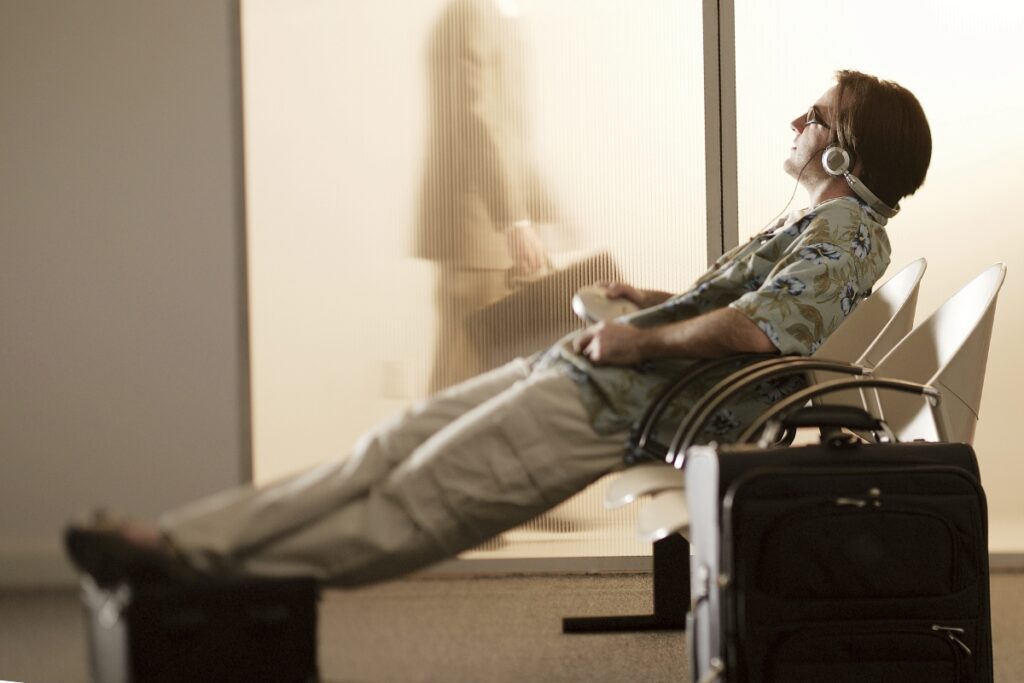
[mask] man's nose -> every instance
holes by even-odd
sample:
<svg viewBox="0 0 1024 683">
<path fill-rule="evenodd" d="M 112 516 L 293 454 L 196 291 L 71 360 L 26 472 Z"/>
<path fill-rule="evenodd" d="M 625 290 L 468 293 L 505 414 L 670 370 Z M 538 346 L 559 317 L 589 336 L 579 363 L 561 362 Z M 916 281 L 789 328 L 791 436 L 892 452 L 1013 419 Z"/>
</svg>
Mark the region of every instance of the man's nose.
<svg viewBox="0 0 1024 683">
<path fill-rule="evenodd" d="M 799 117 L 792 120 L 790 125 L 793 130 L 797 133 L 801 133 L 806 126 L 806 122 L 803 117 Z"/>
</svg>

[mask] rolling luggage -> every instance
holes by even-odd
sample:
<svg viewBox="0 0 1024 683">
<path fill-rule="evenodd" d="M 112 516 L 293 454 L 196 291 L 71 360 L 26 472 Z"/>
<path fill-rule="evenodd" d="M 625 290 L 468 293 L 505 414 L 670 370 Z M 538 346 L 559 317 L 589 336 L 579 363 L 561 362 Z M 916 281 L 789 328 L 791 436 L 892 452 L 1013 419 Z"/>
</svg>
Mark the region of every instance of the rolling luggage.
<svg viewBox="0 0 1024 683">
<path fill-rule="evenodd" d="M 836 435 L 819 445 L 785 448 L 697 446 L 689 449 L 685 477 L 691 529 L 691 604 L 687 633 L 693 681 L 741 683 L 896 682 L 900 683 L 989 682 L 993 680 L 989 594 L 986 506 L 973 450 L 966 444 L 926 443 L 866 443 Z"/>
<path fill-rule="evenodd" d="M 313 580 L 243 581 L 205 585 L 182 585 L 169 583 L 123 584 L 109 588 L 100 587 L 87 578 L 82 585 L 93 683 L 220 683 L 270 681 L 277 683 L 313 683 L 319 679 L 316 647 L 318 586 Z"/>
</svg>

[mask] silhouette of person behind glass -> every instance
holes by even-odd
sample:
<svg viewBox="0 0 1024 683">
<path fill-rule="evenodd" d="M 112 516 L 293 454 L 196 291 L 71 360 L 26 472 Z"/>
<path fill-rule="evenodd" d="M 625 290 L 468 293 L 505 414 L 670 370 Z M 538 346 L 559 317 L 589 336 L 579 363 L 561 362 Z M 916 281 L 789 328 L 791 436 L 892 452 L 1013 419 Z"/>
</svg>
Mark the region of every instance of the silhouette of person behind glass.
<svg viewBox="0 0 1024 683">
<path fill-rule="evenodd" d="M 510 293 L 513 276 L 536 274 L 546 266 L 548 256 L 532 223 L 552 220 L 554 211 L 533 167 L 527 141 L 522 37 L 517 0 L 456 0 L 447 6 L 431 33 L 428 52 L 430 128 L 414 254 L 436 262 L 436 344 L 430 388 L 431 393 L 488 369 L 484 351 L 475 343 L 470 314 Z"/>
</svg>

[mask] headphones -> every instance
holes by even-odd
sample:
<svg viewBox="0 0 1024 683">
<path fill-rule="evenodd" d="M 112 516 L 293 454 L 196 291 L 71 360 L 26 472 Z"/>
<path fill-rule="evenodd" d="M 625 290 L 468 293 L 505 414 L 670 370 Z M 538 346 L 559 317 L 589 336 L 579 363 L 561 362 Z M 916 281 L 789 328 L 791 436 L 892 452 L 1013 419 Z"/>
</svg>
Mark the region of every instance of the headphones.
<svg viewBox="0 0 1024 683">
<path fill-rule="evenodd" d="M 826 148 L 823 153 L 821 159 L 822 164 L 827 173 L 832 176 L 843 176 L 855 194 L 865 201 L 870 207 L 885 218 L 892 218 L 899 212 L 900 208 L 898 202 L 893 208 L 883 202 L 865 185 L 854 175 L 849 171 L 851 160 L 850 154 L 841 147 L 832 145 Z"/>
</svg>

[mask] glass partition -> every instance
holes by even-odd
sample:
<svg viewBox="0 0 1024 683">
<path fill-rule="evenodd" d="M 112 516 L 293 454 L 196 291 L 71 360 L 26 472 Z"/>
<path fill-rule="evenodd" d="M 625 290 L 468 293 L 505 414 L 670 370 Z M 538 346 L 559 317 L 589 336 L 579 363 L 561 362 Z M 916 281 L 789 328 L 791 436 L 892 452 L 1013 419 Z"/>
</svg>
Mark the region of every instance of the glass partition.
<svg viewBox="0 0 1024 683">
<path fill-rule="evenodd" d="M 249 255 L 254 471 L 258 483 L 345 453 L 365 429 L 431 392 L 503 361 L 543 347 L 577 325 L 568 308 L 573 288 L 608 276 L 667 290 L 683 288 L 704 270 L 706 259 L 702 4 L 694 0 L 646 0 L 639 5 L 621 0 L 245 0 L 242 5 Z M 633 505 L 616 516 L 602 509 L 601 485 L 478 551 L 490 556 L 623 555 L 649 552 L 650 546 L 633 542 Z M 509 251 L 507 230 L 533 231 L 541 244 L 538 271 Z"/>
</svg>

